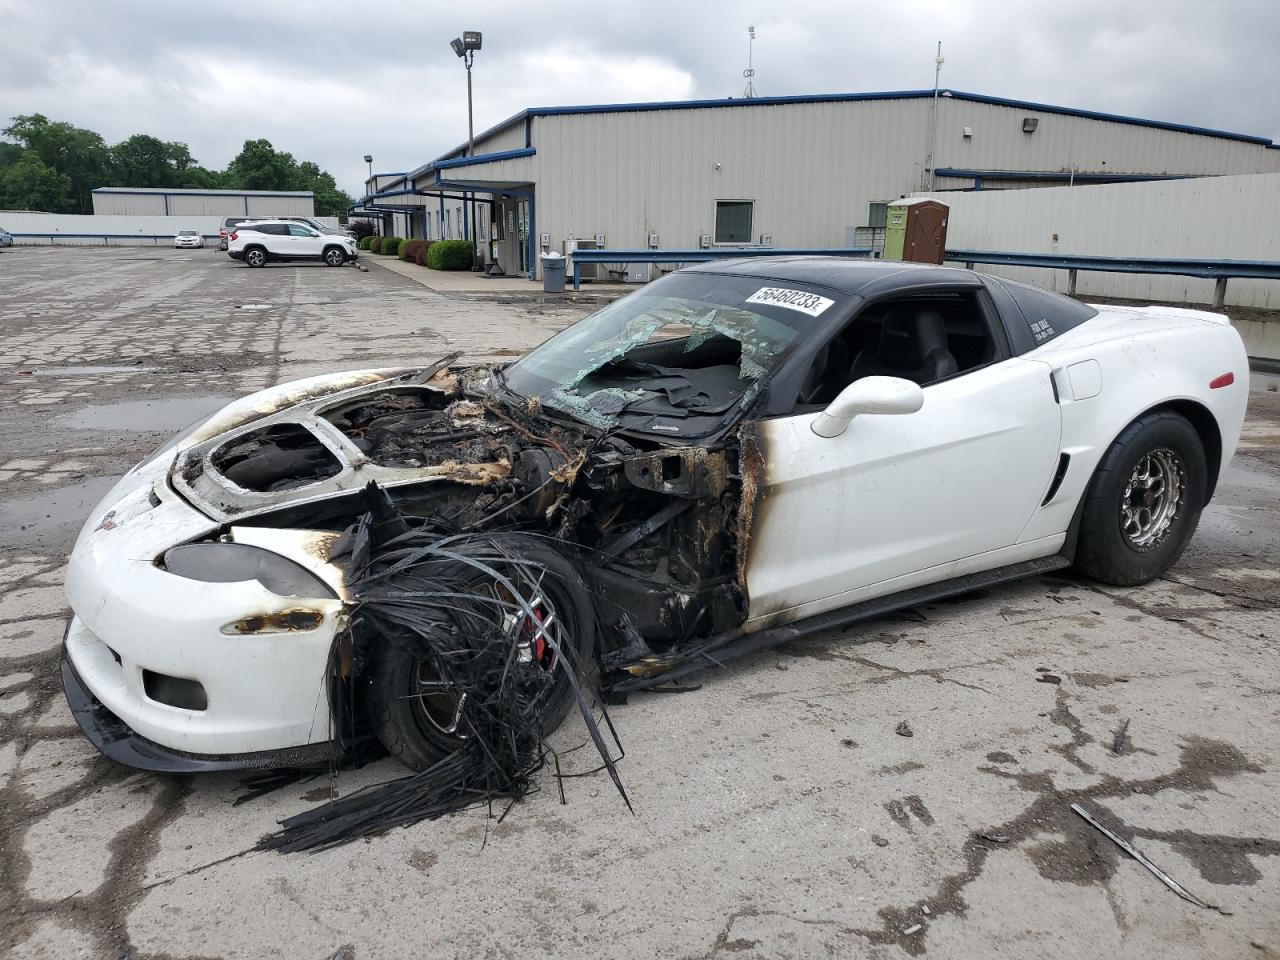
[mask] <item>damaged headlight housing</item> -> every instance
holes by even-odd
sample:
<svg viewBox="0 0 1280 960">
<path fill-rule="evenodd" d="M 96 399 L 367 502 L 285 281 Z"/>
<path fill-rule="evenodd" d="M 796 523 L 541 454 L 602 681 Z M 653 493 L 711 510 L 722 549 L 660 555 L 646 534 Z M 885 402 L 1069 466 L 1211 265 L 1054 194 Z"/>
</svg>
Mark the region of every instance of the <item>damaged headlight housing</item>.
<svg viewBox="0 0 1280 960">
<path fill-rule="evenodd" d="M 328 584 L 300 565 L 271 551 L 251 545 L 219 541 L 188 544 L 172 548 L 163 555 L 162 566 L 167 572 L 186 579 L 209 583 L 226 583 L 256 581 L 268 590 L 280 596 L 315 598 L 336 598 L 337 594 Z"/>
</svg>

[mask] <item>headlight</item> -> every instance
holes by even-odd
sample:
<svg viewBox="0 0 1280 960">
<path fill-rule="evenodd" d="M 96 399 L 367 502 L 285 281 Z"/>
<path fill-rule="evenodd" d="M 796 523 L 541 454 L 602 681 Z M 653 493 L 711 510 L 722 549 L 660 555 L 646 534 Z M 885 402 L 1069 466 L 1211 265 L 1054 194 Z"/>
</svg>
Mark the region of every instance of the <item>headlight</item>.
<svg viewBox="0 0 1280 960">
<path fill-rule="evenodd" d="M 326 583 L 297 563 L 265 549 L 245 544 L 221 542 L 203 542 L 173 547 L 164 554 L 161 564 L 167 572 L 184 578 L 207 583 L 229 583 L 255 580 L 268 590 L 280 596 L 316 598 L 337 598 L 336 594 Z"/>
</svg>

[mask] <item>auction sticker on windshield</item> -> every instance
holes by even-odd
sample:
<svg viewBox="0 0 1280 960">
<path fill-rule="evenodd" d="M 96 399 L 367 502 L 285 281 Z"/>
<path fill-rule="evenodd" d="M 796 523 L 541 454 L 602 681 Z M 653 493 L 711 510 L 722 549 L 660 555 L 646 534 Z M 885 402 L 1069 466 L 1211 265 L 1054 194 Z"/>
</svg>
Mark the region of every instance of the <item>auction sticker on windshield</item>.
<svg viewBox="0 0 1280 960">
<path fill-rule="evenodd" d="M 775 287 L 766 287 L 758 290 L 746 299 L 745 303 L 750 303 L 776 306 L 798 311 L 813 317 L 819 316 L 835 302 L 830 299 L 804 291 Z"/>
</svg>

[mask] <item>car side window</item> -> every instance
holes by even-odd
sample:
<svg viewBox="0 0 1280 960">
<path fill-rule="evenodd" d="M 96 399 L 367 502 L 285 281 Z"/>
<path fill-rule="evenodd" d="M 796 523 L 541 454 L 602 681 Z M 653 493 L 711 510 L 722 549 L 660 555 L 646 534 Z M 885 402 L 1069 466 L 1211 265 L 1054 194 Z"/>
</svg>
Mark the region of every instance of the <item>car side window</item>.
<svg viewBox="0 0 1280 960">
<path fill-rule="evenodd" d="M 863 377 L 875 375 L 899 377 L 925 386 L 989 364 L 1000 356 L 1000 349 L 992 335 L 990 321 L 975 291 L 965 290 L 897 297 L 866 306 L 818 352 L 797 393 L 797 407 L 822 406 L 832 401 L 847 385 Z"/>
<path fill-rule="evenodd" d="M 287 229 L 290 235 L 297 237 L 311 237 L 314 233 L 304 226 L 297 224 L 289 224 Z"/>
<path fill-rule="evenodd" d="M 1015 302 L 1029 330 L 1034 346 L 1038 346 L 1075 327 L 1097 315 L 1097 309 L 1063 295 L 1014 281 L 1001 279 L 999 283 Z"/>
</svg>

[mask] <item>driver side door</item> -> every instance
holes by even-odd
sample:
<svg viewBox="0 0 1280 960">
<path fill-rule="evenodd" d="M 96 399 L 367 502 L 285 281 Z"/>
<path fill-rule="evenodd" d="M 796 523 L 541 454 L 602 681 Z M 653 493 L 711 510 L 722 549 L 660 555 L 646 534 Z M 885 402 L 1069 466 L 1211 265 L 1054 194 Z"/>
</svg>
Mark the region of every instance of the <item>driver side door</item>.
<svg viewBox="0 0 1280 960">
<path fill-rule="evenodd" d="M 996 360 L 923 387 L 924 405 L 913 414 L 856 414 L 840 436 L 820 437 L 810 427 L 821 412 L 806 412 L 761 421 L 756 426 L 762 464 L 761 495 L 755 506 L 747 558 L 748 630 L 772 626 L 953 576 L 1052 554 L 1060 547 L 1062 536 L 1020 545 L 1019 537 L 1051 484 L 1060 451 L 1060 416 L 1047 364 L 1015 357 Z"/>
</svg>

